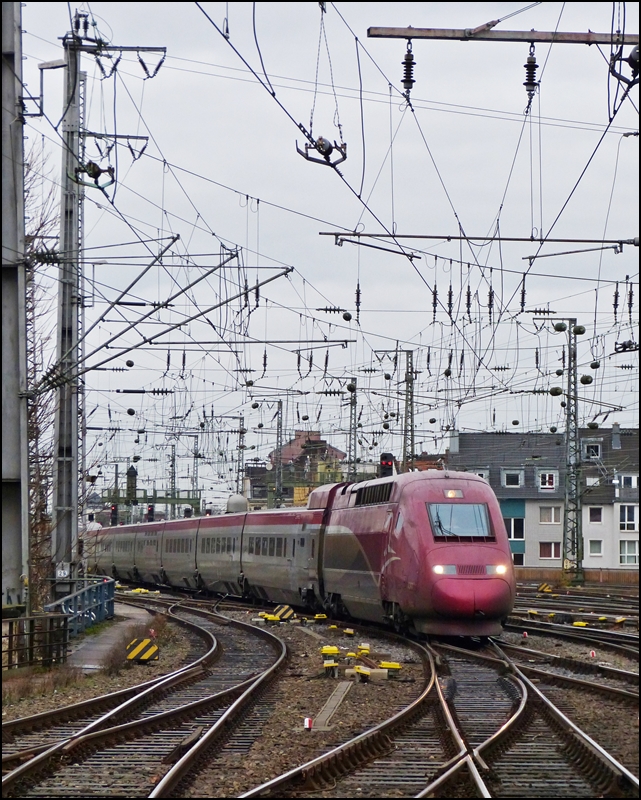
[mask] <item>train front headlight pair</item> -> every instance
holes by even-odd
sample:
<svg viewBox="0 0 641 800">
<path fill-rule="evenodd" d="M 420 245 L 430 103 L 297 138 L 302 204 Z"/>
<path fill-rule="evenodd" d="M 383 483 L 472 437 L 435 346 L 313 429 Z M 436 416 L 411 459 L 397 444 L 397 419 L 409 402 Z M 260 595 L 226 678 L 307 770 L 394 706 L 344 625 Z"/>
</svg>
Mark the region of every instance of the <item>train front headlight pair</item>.
<svg viewBox="0 0 641 800">
<path fill-rule="evenodd" d="M 432 567 L 433 572 L 440 575 L 445 574 L 456 574 L 457 570 L 455 565 L 436 565 Z"/>
<path fill-rule="evenodd" d="M 487 574 L 502 575 L 506 574 L 507 570 L 507 566 L 502 564 L 497 565 L 487 565 L 486 570 Z"/>
</svg>

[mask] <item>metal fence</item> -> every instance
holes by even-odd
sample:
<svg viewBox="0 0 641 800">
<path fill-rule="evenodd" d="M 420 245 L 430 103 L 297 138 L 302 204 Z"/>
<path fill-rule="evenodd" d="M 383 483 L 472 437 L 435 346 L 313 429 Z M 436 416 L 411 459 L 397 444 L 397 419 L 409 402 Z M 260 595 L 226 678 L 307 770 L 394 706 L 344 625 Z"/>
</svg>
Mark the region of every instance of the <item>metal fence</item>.
<svg viewBox="0 0 641 800">
<path fill-rule="evenodd" d="M 30 665 L 38 665 L 46 667 L 61 664 L 66 660 L 69 637 L 68 618 L 65 614 L 54 613 L 3 620 L 2 627 L 2 669 L 8 669 Z"/>
<path fill-rule="evenodd" d="M 78 591 L 44 607 L 46 612 L 66 614 L 68 618 L 69 638 L 73 638 L 81 633 L 94 624 L 105 620 L 114 616 L 114 603 L 115 581 L 111 578 L 100 577 L 85 580 L 86 586 Z"/>
</svg>

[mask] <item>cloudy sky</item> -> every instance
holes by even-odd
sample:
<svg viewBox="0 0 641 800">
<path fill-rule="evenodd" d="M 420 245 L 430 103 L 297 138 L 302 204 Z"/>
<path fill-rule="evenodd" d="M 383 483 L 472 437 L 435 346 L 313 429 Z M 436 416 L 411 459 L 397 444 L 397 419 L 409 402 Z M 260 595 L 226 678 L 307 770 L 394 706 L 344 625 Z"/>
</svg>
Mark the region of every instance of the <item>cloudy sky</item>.
<svg viewBox="0 0 641 800">
<path fill-rule="evenodd" d="M 326 3 L 243 3 L 95 3 L 79 6 L 109 51 L 81 56 L 85 85 L 86 160 L 114 169 L 116 182 L 104 189 L 85 189 L 86 327 L 98 321 L 86 342 L 86 372 L 88 425 L 102 430 L 89 431 L 87 465 L 109 482 L 115 460 L 137 456 L 141 484 L 164 486 L 171 445 L 177 445 L 179 486 L 190 486 L 197 434 L 200 477 L 208 489 L 236 475 L 239 416 L 247 429 L 245 458 L 263 458 L 275 447 L 275 402 L 284 401 L 286 439 L 296 429 L 316 430 L 345 451 L 348 422 L 346 383 L 356 378 L 360 425 L 359 458 L 377 460 L 381 451 L 401 452 L 400 422 L 404 409 L 406 352 L 412 352 L 417 451 L 443 452 L 449 425 L 465 430 L 545 431 L 564 426 L 564 408 L 546 390 L 565 383 L 566 334 L 555 332 L 546 317 L 575 318 L 587 331 L 579 339 L 579 373 L 593 380 L 580 388 L 580 422 L 637 424 L 638 351 L 616 352 L 621 342 L 638 339 L 638 249 L 598 249 L 602 240 L 625 241 L 638 235 L 638 135 L 638 94 L 608 74 L 609 45 L 537 44 L 539 89 L 526 116 L 525 66 L 529 44 L 414 40 L 415 81 L 408 104 L 401 93 L 405 39 L 368 39 L 369 26 L 471 28 L 499 18 L 498 30 L 639 32 L 636 4 L 540 3 L 506 20 L 526 3 Z M 38 63 L 59 59 L 74 5 L 28 2 L 23 9 L 24 79 L 34 96 L 39 88 Z M 40 184 L 59 186 L 63 71 L 45 71 L 44 118 L 28 118 L 27 141 L 50 155 Z M 348 156 L 336 169 L 303 158 L 306 134 L 338 144 Z M 124 302 L 170 303 L 170 307 L 110 306 L 173 237 L 181 237 L 132 287 Z M 119 51 L 118 47 L 167 47 L 166 57 L 155 75 L 162 53 Z M 348 237 L 339 248 L 332 232 L 384 234 L 382 239 Z M 573 242 L 497 242 L 497 233 L 506 238 L 580 240 Z M 122 390 L 142 388 L 148 393 L 123 395 Z"/>
</svg>

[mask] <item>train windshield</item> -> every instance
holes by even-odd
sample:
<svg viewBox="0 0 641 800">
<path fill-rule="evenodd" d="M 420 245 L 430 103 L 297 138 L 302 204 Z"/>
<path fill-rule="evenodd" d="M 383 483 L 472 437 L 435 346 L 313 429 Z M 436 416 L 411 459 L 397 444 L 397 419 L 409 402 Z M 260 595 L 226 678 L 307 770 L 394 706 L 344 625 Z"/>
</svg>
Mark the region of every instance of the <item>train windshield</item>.
<svg viewBox="0 0 641 800">
<path fill-rule="evenodd" d="M 472 538 L 486 540 L 494 538 L 490 527 L 487 506 L 482 504 L 441 503 L 439 504 L 426 504 L 428 511 L 434 537 L 440 539 L 459 538 L 468 540 Z"/>
</svg>

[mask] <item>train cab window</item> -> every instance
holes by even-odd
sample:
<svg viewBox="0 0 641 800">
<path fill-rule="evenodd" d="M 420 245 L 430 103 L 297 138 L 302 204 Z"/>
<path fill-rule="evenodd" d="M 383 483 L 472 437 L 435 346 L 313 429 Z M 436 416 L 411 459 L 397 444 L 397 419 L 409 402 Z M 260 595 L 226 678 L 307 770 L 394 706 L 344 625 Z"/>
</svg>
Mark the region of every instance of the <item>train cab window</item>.
<svg viewBox="0 0 641 800">
<path fill-rule="evenodd" d="M 268 550 L 268 537 L 262 537 L 262 555 L 266 557 Z"/>
<path fill-rule="evenodd" d="M 283 546 L 282 548 L 283 542 L 283 538 L 281 537 L 277 537 L 276 542 L 276 556 L 278 557 L 282 557 L 283 553 Z"/>
<path fill-rule="evenodd" d="M 427 504 L 433 535 L 437 539 L 457 538 L 462 539 L 478 538 L 485 539 L 494 539 L 490 527 L 487 508 L 485 504 L 452 503 L 439 503 L 437 504 Z"/>
<path fill-rule="evenodd" d="M 275 537 L 269 537 L 269 556 L 273 557 L 275 554 Z"/>
<path fill-rule="evenodd" d="M 396 523 L 395 528 L 395 532 L 397 535 L 400 531 L 403 525 L 403 517 L 402 513 L 399 513 Z"/>
</svg>

